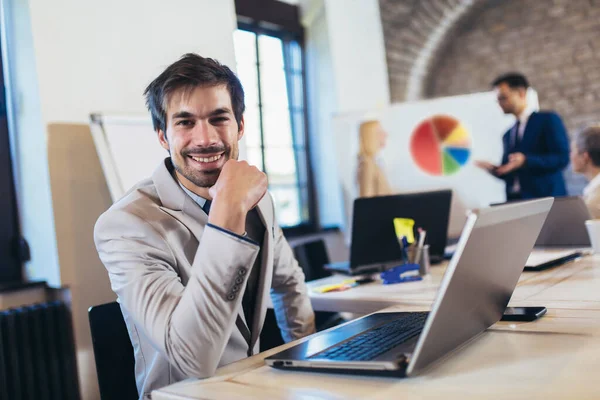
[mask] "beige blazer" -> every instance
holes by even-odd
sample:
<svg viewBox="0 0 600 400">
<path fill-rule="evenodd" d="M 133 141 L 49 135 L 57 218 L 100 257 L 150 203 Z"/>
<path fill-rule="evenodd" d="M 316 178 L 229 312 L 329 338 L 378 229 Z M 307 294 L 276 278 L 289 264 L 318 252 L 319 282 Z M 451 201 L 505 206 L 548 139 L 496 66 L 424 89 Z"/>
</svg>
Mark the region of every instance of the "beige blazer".
<svg viewBox="0 0 600 400">
<path fill-rule="evenodd" d="M 113 292 L 117 294 L 134 349 L 137 387 L 141 398 L 148 398 L 153 390 L 190 377 L 204 378 L 213 375 L 218 367 L 247 357 L 249 346 L 237 324 L 238 317 L 247 325 L 241 305 L 242 296 L 249 273 L 259 252 L 259 246 L 207 225 L 207 215 L 180 187 L 171 174 L 172 166 L 168 158 L 157 169 L 151 178 L 140 182 L 100 217 L 95 226 L 94 236 L 98 253 L 108 272 Z M 259 348 L 258 338 L 264 322 L 269 293 L 273 303 L 279 327 L 285 340 L 290 341 L 314 332 L 314 314 L 308 297 L 303 274 L 288 244 L 275 220 L 273 204 L 269 194 L 258 203 L 259 214 L 266 228 L 263 242 L 262 267 L 258 283 L 256 308 L 251 326 L 251 347 L 255 353 Z"/>
<path fill-rule="evenodd" d="M 358 163 L 357 179 L 359 188 L 359 197 L 370 197 L 383 196 L 392 194 L 392 191 L 382 170 L 377 163 L 375 159 L 371 157 L 361 156 Z"/>
</svg>

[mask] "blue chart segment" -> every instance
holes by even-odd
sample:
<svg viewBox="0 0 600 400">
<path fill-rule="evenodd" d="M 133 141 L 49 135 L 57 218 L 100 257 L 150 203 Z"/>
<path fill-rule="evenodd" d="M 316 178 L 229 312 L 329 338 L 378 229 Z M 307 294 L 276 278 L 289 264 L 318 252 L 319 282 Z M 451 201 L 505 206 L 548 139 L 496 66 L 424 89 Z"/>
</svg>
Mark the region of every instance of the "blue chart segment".
<svg viewBox="0 0 600 400">
<path fill-rule="evenodd" d="M 458 164 L 462 166 L 463 165 L 468 161 L 470 153 L 470 150 L 465 148 L 459 148 L 447 147 L 446 146 L 445 151 L 449 153 L 449 154 Z"/>
</svg>

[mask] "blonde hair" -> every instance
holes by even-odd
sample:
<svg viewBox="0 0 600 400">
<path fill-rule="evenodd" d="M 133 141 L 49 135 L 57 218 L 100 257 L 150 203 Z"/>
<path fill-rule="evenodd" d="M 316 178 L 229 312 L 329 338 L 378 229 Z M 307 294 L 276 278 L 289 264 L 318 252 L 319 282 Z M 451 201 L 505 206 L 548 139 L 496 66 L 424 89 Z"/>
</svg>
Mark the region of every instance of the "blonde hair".
<svg viewBox="0 0 600 400">
<path fill-rule="evenodd" d="M 377 152 L 379 148 L 379 131 L 380 125 L 379 121 L 375 120 L 366 121 L 361 123 L 359 131 L 360 138 L 359 147 L 359 156 L 364 156 L 373 157 Z"/>
</svg>

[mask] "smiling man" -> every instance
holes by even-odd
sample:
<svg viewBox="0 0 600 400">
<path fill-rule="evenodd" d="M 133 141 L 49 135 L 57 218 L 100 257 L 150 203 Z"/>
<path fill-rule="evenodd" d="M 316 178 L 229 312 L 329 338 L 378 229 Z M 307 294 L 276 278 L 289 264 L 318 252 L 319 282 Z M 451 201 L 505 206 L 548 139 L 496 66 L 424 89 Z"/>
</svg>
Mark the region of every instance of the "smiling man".
<svg viewBox="0 0 600 400">
<path fill-rule="evenodd" d="M 100 257 L 108 271 L 112 288 L 117 294 L 135 352 L 137 388 L 141 398 L 148 398 L 151 390 L 191 377 L 210 377 L 218 367 L 251 355 L 259 349 L 258 339 L 264 320 L 270 294 L 283 338 L 290 341 L 314 332 L 314 316 L 307 294 L 303 274 L 275 219 L 273 203 L 267 191 L 267 179 L 264 173 L 244 161 L 238 161 L 239 150 L 238 143 L 244 133 L 244 93 L 240 82 L 230 69 L 214 60 L 187 53 L 149 84 L 145 92 L 147 103 L 160 144 L 170 153 L 149 179 L 140 182 L 98 219 L 95 229 L 95 242 Z"/>
</svg>

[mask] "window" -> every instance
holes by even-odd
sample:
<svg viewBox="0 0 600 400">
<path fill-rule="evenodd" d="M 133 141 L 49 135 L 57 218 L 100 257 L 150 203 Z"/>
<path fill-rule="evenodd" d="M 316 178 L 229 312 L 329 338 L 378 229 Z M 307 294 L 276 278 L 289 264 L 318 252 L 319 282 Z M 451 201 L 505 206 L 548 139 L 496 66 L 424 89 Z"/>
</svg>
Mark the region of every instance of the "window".
<svg viewBox="0 0 600 400">
<path fill-rule="evenodd" d="M 239 23 L 239 28 L 234 34 L 234 41 L 238 76 L 244 87 L 246 104 L 245 121 L 245 132 L 248 162 L 262 169 L 269 177 L 269 189 L 274 199 L 278 221 L 282 227 L 286 228 L 312 225 L 311 201 L 312 197 L 308 164 L 305 123 L 306 117 L 304 102 L 304 80 L 301 41 L 293 34 L 275 30 L 269 30 L 256 24 L 247 24 Z"/>
</svg>

